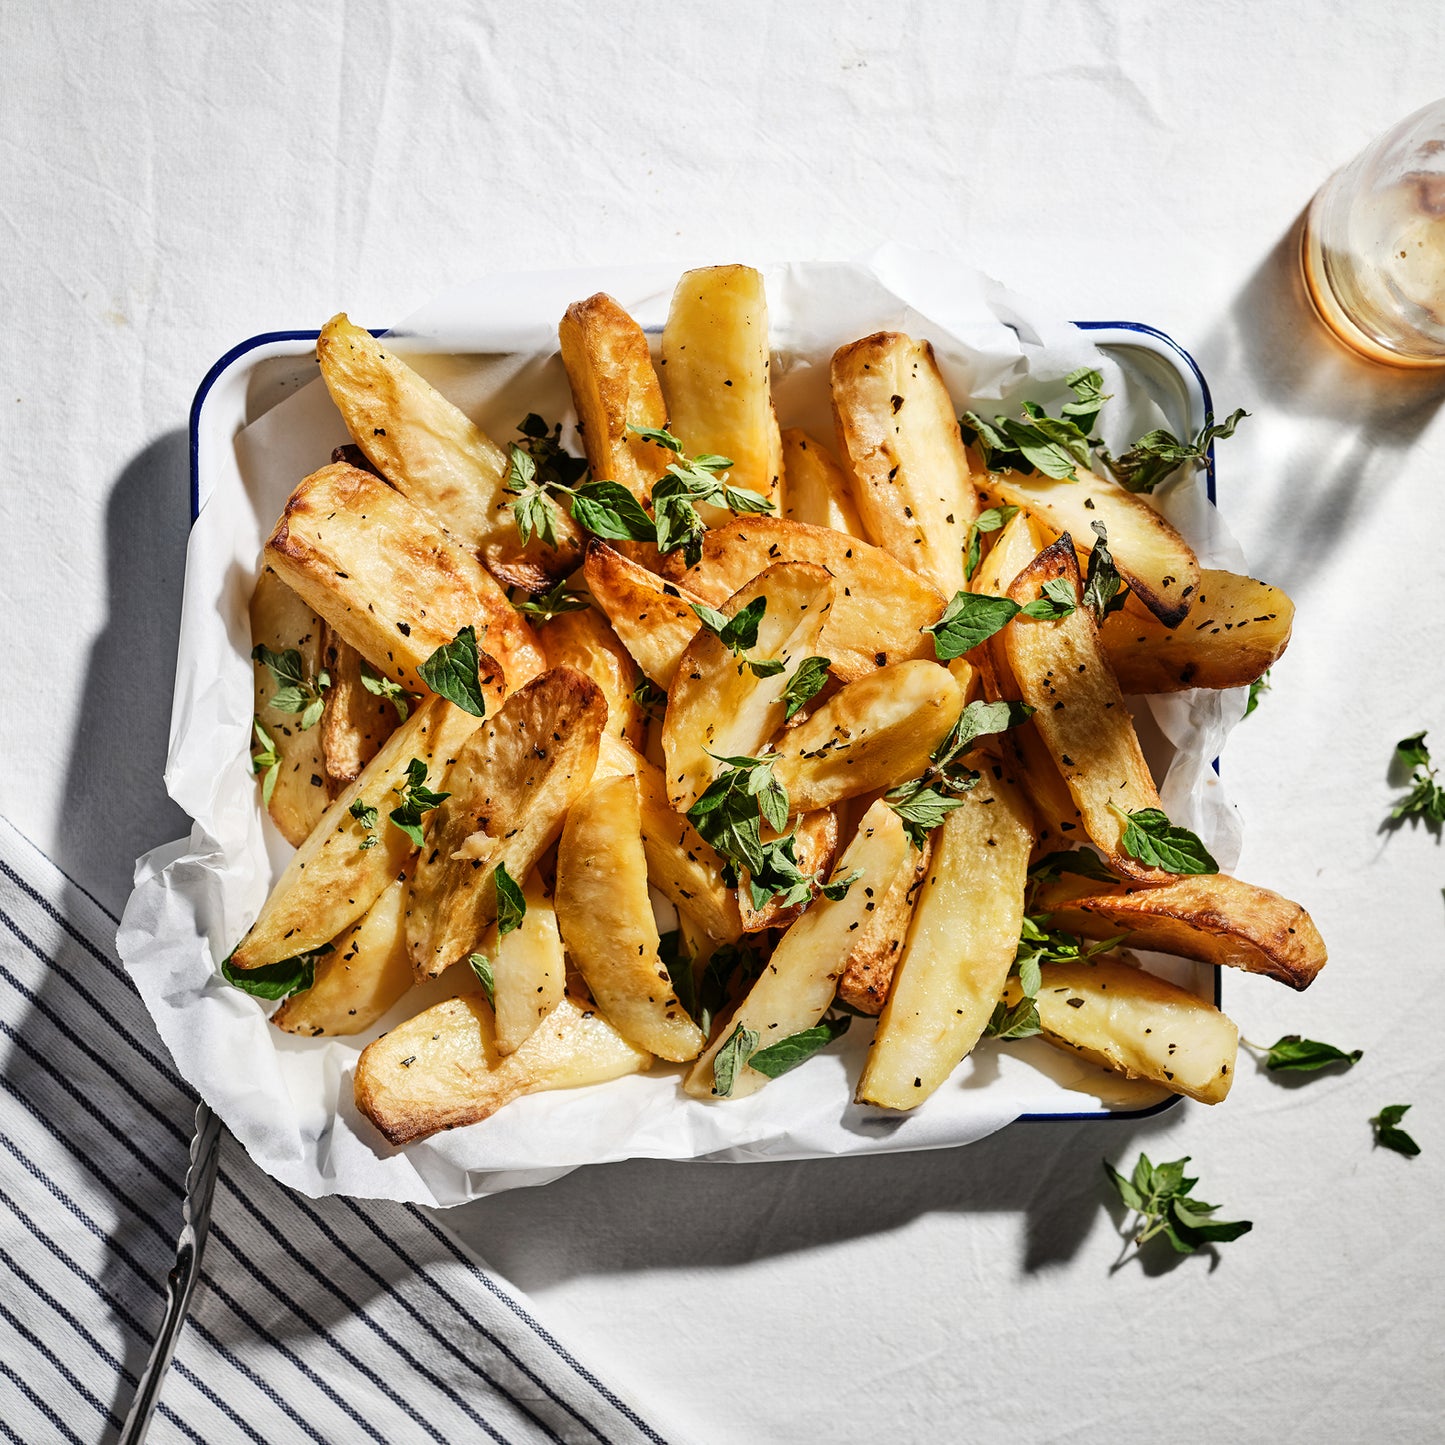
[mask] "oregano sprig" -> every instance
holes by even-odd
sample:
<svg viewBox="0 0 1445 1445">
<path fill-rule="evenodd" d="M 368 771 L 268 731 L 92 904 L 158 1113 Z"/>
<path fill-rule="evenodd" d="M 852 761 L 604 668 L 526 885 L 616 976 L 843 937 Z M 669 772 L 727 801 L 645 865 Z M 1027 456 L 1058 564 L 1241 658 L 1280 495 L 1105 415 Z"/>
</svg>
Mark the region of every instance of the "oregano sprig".
<svg viewBox="0 0 1445 1445">
<path fill-rule="evenodd" d="M 276 711 L 289 714 L 299 714 L 299 727 L 303 732 L 320 720 L 324 706 L 323 692 L 330 684 L 329 672 L 322 670 L 310 677 L 305 673 L 299 649 L 274 650 L 258 643 L 252 650 L 251 658 L 267 668 L 278 688 L 268 702 L 268 706 Z"/>
<path fill-rule="evenodd" d="M 1104 1171 L 1124 1205 L 1139 1217 L 1134 1239 L 1137 1248 L 1162 1233 L 1176 1252 L 1188 1255 L 1206 1245 L 1232 1241 L 1253 1229 L 1250 1221 L 1223 1222 L 1212 1218 L 1220 1207 L 1190 1198 L 1188 1193 L 1199 1181 L 1185 1176 L 1184 1171 L 1190 1161 L 1188 1157 L 1154 1166 L 1142 1152 L 1130 1177 L 1124 1176 L 1103 1160 Z"/>
</svg>

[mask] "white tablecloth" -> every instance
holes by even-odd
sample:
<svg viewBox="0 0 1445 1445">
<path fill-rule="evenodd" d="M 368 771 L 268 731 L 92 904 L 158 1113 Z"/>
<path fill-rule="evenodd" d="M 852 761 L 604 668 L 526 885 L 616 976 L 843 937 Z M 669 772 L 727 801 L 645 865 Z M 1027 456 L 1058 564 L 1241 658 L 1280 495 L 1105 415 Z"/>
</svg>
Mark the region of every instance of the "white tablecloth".
<svg viewBox="0 0 1445 1445">
<path fill-rule="evenodd" d="M 115 910 L 136 853 L 183 830 L 159 789 L 186 521 L 185 412 L 199 377 L 228 345 L 259 330 L 317 325 L 337 308 L 378 326 L 480 270 L 649 258 L 706 261 L 854 255 L 889 237 L 959 255 L 1080 318 L 1149 320 L 1194 350 L 1221 406 L 1255 413 L 1220 453 L 1220 498 L 1257 574 L 1288 587 L 1301 607 L 1293 646 L 1224 762 L 1249 830 L 1241 872 L 1308 904 L 1334 960 L 1307 996 L 1230 975 L 1225 1005 L 1255 1041 L 1293 1030 L 1366 1051 L 1353 1072 L 1290 1088 L 1246 1068 L 1223 1109 L 1188 1106 L 1146 1126 L 1023 1125 L 960 1153 L 769 1166 L 616 1165 L 471 1207 L 448 1221 L 627 1389 L 709 1440 L 903 1440 L 1430 1439 L 1445 1401 L 1438 1351 L 1445 1310 L 1437 1203 L 1445 1183 L 1445 1103 L 1428 992 L 1440 967 L 1445 859 L 1428 833 L 1381 834 L 1393 741 L 1423 726 L 1445 752 L 1438 536 L 1445 521 L 1443 388 L 1356 365 L 1324 343 L 1300 305 L 1290 232 L 1316 184 L 1379 129 L 1437 94 L 1445 17 L 1437 4 L 925 4 L 110 6 L 21 0 L 0 10 L 0 613 L 8 623 L 0 811 Z M 1218 1259 L 1110 1271 L 1121 1244 L 1101 1192 L 1100 1154 L 1131 1159 L 1141 1146 L 1155 1158 L 1193 1155 L 1204 1196 L 1256 1225 Z M 1368 1118 L 1387 1102 L 1410 1102 L 1418 1160 L 1371 1150 Z"/>
</svg>

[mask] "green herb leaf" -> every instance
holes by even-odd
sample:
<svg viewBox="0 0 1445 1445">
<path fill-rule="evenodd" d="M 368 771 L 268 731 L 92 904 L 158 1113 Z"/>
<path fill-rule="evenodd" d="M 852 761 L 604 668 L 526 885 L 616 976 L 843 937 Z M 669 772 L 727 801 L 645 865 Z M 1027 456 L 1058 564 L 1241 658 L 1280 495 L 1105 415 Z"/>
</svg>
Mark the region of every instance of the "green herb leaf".
<svg viewBox="0 0 1445 1445">
<path fill-rule="evenodd" d="M 938 621 L 923 630 L 933 635 L 936 655 L 939 661 L 947 661 L 962 655 L 1000 631 L 1021 609 L 1012 599 L 959 590 L 955 595 Z"/>
<path fill-rule="evenodd" d="M 481 718 L 486 716 L 485 696 L 479 676 L 480 656 L 474 627 L 469 624 L 460 629 L 453 641 L 440 647 L 424 662 L 418 666 L 418 674 L 433 692 L 447 699 L 469 714 Z"/>
<path fill-rule="evenodd" d="M 810 656 L 800 662 L 790 678 L 783 694 L 783 700 L 786 706 L 785 721 L 791 720 L 793 716 L 824 688 L 827 682 L 831 660 L 825 657 Z"/>
<path fill-rule="evenodd" d="M 513 600 L 513 608 L 543 625 L 563 613 L 587 609 L 591 602 L 586 594 L 567 591 L 565 579 L 558 582 L 549 590 L 536 595 L 526 594 L 519 600 Z"/>
<path fill-rule="evenodd" d="M 251 654 L 253 660 L 266 666 L 278 688 L 296 687 L 300 691 L 304 691 L 305 680 L 299 651 L 294 649 L 276 651 L 257 643 Z M 283 708 L 284 711 L 298 711 L 298 708 Z"/>
<path fill-rule="evenodd" d="M 1029 869 L 1029 880 L 1036 882 L 1054 881 L 1064 874 L 1072 874 L 1111 884 L 1118 881 L 1096 852 L 1088 848 L 1080 848 L 1076 850 L 1064 850 L 1050 853 Z"/>
<path fill-rule="evenodd" d="M 748 1066 L 772 1078 L 776 1078 L 801 1064 L 848 1030 L 852 1020 L 847 1014 L 821 1021 L 818 1025 L 789 1036 L 756 1051 L 747 1060 Z"/>
<path fill-rule="evenodd" d="M 495 1008 L 495 981 L 492 963 L 486 956 L 480 953 L 473 953 L 469 955 L 468 961 L 474 973 L 480 981 L 489 1005 Z"/>
<path fill-rule="evenodd" d="M 678 455 L 683 455 L 683 449 L 679 440 L 665 429 L 648 428 L 638 427 L 629 424 L 627 430 L 642 438 Z"/>
<path fill-rule="evenodd" d="M 1430 752 L 1424 741 L 1427 734 L 1423 731 L 1397 743 L 1396 758 L 1401 764 L 1414 767 L 1410 792 L 1392 807 L 1390 818 L 1392 822 L 1408 819 L 1423 819 L 1431 828 L 1438 828 L 1445 820 L 1445 789 L 1437 782 L 1437 770 L 1431 765 Z"/>
<path fill-rule="evenodd" d="M 269 807 L 280 769 L 280 757 L 273 741 L 263 728 L 258 718 L 253 718 L 253 728 L 260 750 L 253 753 L 251 758 L 253 773 L 262 776 L 262 794 L 263 806 Z"/>
<path fill-rule="evenodd" d="M 1034 620 L 1057 620 L 1068 616 L 1076 610 L 1078 599 L 1071 579 L 1060 577 L 1048 580 L 1043 584 L 1042 595 L 1021 608 L 1021 615 Z"/>
<path fill-rule="evenodd" d="M 1036 1036 L 1042 1031 L 1036 1003 L 1033 997 L 1026 996 L 1011 1008 L 1002 1002 L 997 1003 L 983 1032 L 985 1037 L 995 1037 L 1001 1040 L 1020 1039 Z"/>
<path fill-rule="evenodd" d="M 1139 1217 L 1134 1241 L 1137 1246 L 1162 1233 L 1176 1252 L 1190 1255 L 1205 1244 L 1230 1242 L 1253 1229 L 1250 1221 L 1224 1222 L 1211 1218 L 1219 1207 L 1190 1198 L 1187 1192 L 1197 1184 L 1197 1179 L 1184 1177 L 1188 1157 L 1154 1167 L 1142 1153 L 1129 1179 L 1103 1161 L 1104 1173 L 1126 1207 Z"/>
<path fill-rule="evenodd" d="M 500 938 L 521 927 L 526 915 L 526 903 L 521 887 L 509 874 L 504 863 L 499 862 L 494 872 L 498 909 L 498 934 Z"/>
<path fill-rule="evenodd" d="M 1407 1157 L 1414 1157 L 1421 1152 L 1419 1146 L 1410 1135 L 1398 1127 L 1405 1114 L 1413 1106 L 1396 1104 L 1382 1108 L 1381 1112 L 1371 1120 L 1376 1144 L 1390 1149 Z"/>
<path fill-rule="evenodd" d="M 228 983 L 252 996 L 267 1000 L 279 1000 L 313 987 L 316 961 L 333 950 L 329 943 L 294 957 L 249 970 L 235 968 L 228 957 L 221 966 L 221 973 Z"/>
<path fill-rule="evenodd" d="M 534 536 L 550 546 L 556 546 L 556 520 L 560 513 L 559 505 L 548 495 L 544 482 L 539 478 L 536 460 L 523 447 L 513 443 L 508 448 L 508 469 L 503 488 L 518 499 L 509 503 L 522 544 L 528 544 Z"/>
<path fill-rule="evenodd" d="M 714 1094 L 723 1097 L 731 1096 L 738 1072 L 757 1047 L 759 1034 L 738 1023 L 714 1058 Z"/>
<path fill-rule="evenodd" d="M 1345 1052 L 1329 1044 L 1303 1038 L 1298 1035 L 1285 1035 L 1267 1050 L 1266 1066 L 1269 1071 L 1290 1071 L 1313 1072 L 1333 1065 L 1342 1064 L 1348 1069 L 1362 1058 L 1362 1050 Z"/>
<path fill-rule="evenodd" d="M 863 876 L 863 869 L 856 869 L 847 876 L 842 878 L 835 878 L 822 885 L 821 890 L 823 896 L 830 901 L 839 902 L 844 900 L 853 883 Z"/>
<path fill-rule="evenodd" d="M 278 686 L 267 705 L 277 712 L 300 715 L 299 727 L 303 732 L 316 724 L 324 708 L 323 690 L 330 685 L 329 673 L 322 671 L 310 680 L 304 676 L 299 650 L 275 651 L 257 643 L 252 652 L 252 659 L 266 666 Z"/>
<path fill-rule="evenodd" d="M 1018 506 L 1006 505 L 985 510 L 969 525 L 965 549 L 965 577 L 971 582 L 981 559 L 981 536 L 1001 529 L 1019 510 Z"/>
<path fill-rule="evenodd" d="M 1218 865 L 1196 834 L 1189 830 L 1175 827 L 1161 809 L 1145 809 L 1127 813 L 1111 803 L 1111 809 L 1127 823 L 1120 845 L 1127 855 L 1147 865 L 1180 875 L 1214 874 L 1219 872 Z"/>
<path fill-rule="evenodd" d="M 651 541 L 657 537 L 656 524 L 629 490 L 617 482 L 605 480 L 587 482 L 572 493 L 571 511 L 574 521 L 594 534 L 607 539 Z"/>
<path fill-rule="evenodd" d="M 1092 610 L 1097 625 L 1101 625 L 1107 615 L 1123 606 L 1126 592 L 1108 546 L 1106 524 L 1096 519 L 1090 524 L 1098 539 L 1089 555 L 1081 603 Z"/>
<path fill-rule="evenodd" d="M 1103 377 L 1098 370 L 1085 367 L 1076 370 L 1065 378 L 1065 385 L 1075 392 L 1076 400 L 1065 404 L 1061 408 L 1061 415 L 1073 421 L 1079 429 L 1086 433 L 1092 430 L 1104 402 L 1111 399 L 1112 394 L 1102 393 Z"/>
<path fill-rule="evenodd" d="M 348 811 L 352 817 L 358 821 L 365 830 L 370 831 L 376 827 L 379 817 L 379 811 L 377 807 L 369 804 L 362 798 L 358 796 L 350 805 Z"/>
<path fill-rule="evenodd" d="M 766 612 L 767 596 L 757 596 L 729 620 L 720 612 L 703 604 L 691 604 L 692 609 L 707 629 L 715 635 L 736 655 L 740 655 L 757 643 L 759 625 Z"/>
<path fill-rule="evenodd" d="M 399 722 L 404 723 L 409 716 L 410 696 L 397 681 L 375 675 L 366 663 L 362 662 L 360 666 L 360 679 L 363 687 L 368 693 L 390 700 L 395 708 Z"/>
<path fill-rule="evenodd" d="M 408 766 L 406 779 L 393 790 L 400 798 L 400 805 L 389 813 L 390 821 L 399 828 L 419 847 L 423 841 L 421 822 L 424 814 L 440 805 L 451 794 L 433 792 L 425 787 L 428 774 L 426 763 L 413 757 Z"/>
<path fill-rule="evenodd" d="M 651 719 L 661 716 L 665 711 L 668 699 L 667 693 L 643 676 L 631 693 L 632 698 Z"/>
<path fill-rule="evenodd" d="M 1216 424 L 1212 413 L 1207 414 L 1205 426 L 1190 441 L 1182 441 L 1168 430 L 1156 429 L 1138 438 L 1130 448 L 1116 458 L 1100 447 L 1101 457 L 1113 477 L 1128 490 L 1138 493 L 1149 493 L 1178 468 L 1188 462 L 1207 462 L 1207 450 L 1214 440 L 1231 438 L 1240 420 L 1250 414 L 1238 408 L 1223 423 Z"/>
</svg>

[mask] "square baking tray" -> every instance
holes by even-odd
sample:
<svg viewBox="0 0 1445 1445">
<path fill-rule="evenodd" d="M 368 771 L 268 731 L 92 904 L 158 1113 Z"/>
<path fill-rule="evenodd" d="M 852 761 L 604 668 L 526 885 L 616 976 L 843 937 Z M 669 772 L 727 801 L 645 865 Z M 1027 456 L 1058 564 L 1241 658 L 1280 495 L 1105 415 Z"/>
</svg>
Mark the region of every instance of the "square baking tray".
<svg viewBox="0 0 1445 1445">
<path fill-rule="evenodd" d="M 235 439 L 242 430 L 319 375 L 315 354 L 317 329 L 260 333 L 236 344 L 215 362 L 198 387 L 190 412 L 190 508 L 193 523 L 234 454 Z M 1195 435 L 1214 411 L 1210 391 L 1201 369 L 1189 352 L 1168 334 L 1147 324 L 1127 321 L 1084 321 L 1075 323 L 1158 405 L 1177 435 Z M 1020 1121 L 1139 1119 L 1157 1115 L 1180 1104 L 1181 1096 L 1171 1095 L 1144 1107 L 1112 1107 L 1100 1099 L 1092 1107 L 1020 1114 Z M 1217 507 L 1214 449 L 1210 446 L 1205 481 L 1209 502 Z M 1221 1005 L 1221 969 L 1212 969 L 1213 1002 Z"/>
</svg>

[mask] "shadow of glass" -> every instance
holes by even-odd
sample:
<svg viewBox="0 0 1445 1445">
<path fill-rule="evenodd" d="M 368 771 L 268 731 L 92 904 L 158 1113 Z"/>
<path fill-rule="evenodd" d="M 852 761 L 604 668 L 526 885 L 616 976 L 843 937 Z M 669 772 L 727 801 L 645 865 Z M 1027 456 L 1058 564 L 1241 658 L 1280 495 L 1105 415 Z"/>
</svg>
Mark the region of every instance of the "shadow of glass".
<svg viewBox="0 0 1445 1445">
<path fill-rule="evenodd" d="M 1318 317 L 1306 292 L 1299 264 L 1303 212 L 1249 278 L 1222 319 L 1196 349 L 1205 374 L 1249 376 L 1257 399 L 1280 423 L 1284 446 L 1264 459 L 1271 472 L 1272 508 L 1259 532 L 1259 571 L 1288 587 L 1317 571 L 1329 553 L 1345 542 L 1360 511 L 1378 506 L 1402 474 L 1394 459 L 1410 447 L 1445 399 L 1445 374 L 1401 369 L 1367 362 L 1338 341 Z M 1236 398 L 1218 397 L 1220 407 L 1234 406 Z M 1328 420 L 1328 428 L 1310 424 Z"/>
<path fill-rule="evenodd" d="M 189 820 L 167 796 L 163 784 L 189 524 L 189 461 L 187 432 L 178 428 L 153 441 L 123 470 L 111 491 L 106 517 L 108 611 L 104 629 L 92 646 L 65 782 L 65 803 L 55 861 L 69 875 L 83 880 L 112 912 L 118 913 L 131 888 L 133 861 L 148 848 L 188 833 Z"/>
</svg>

